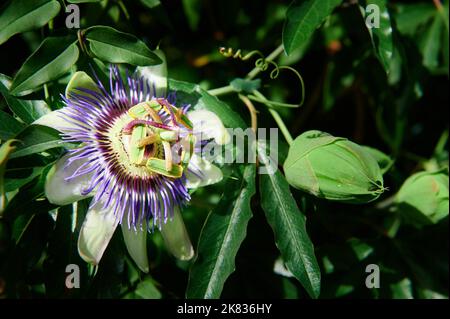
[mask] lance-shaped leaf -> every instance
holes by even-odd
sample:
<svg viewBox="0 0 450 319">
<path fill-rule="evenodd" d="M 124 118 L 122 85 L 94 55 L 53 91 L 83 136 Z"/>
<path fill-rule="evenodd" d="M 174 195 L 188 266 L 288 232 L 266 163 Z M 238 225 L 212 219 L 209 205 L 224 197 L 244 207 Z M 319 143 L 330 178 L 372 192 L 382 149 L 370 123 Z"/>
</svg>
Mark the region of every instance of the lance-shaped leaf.
<svg viewBox="0 0 450 319">
<path fill-rule="evenodd" d="M 35 125 L 31 125 L 18 134 L 15 138 L 20 141 L 17 144 L 17 150 L 12 154 L 11 154 L 10 158 L 15 158 L 29 155 L 42 152 L 52 148 L 68 146 L 71 144 L 67 143 L 62 143 L 59 132 L 51 128 L 43 126 Z"/>
<path fill-rule="evenodd" d="M 343 0 L 306 0 L 302 1 L 298 0 L 294 0 L 288 9 L 286 16 L 286 20 L 283 29 L 283 45 L 286 53 L 290 55 L 295 49 L 299 48 L 308 41 L 316 29 L 332 12 L 334 8 L 340 4 Z"/>
<path fill-rule="evenodd" d="M 75 39 L 70 35 L 65 37 L 50 37 L 45 39 L 38 48 L 24 63 L 16 75 L 11 86 L 11 94 L 16 95 L 25 95 L 37 89 L 42 85 L 58 78 L 70 70 L 77 60 L 79 55 L 79 51 Z"/>
<path fill-rule="evenodd" d="M 0 14 L 0 44 L 5 42 L 14 35 L 20 33 L 44 26 L 47 22 L 55 17 L 58 13 L 60 9 L 60 5 L 58 1 L 54 0 L 15 0 L 9 2 L 9 3 Z"/>
<path fill-rule="evenodd" d="M 281 253 L 283 259 L 287 268 L 299 281 L 312 298 L 318 298 L 320 291 L 320 282 L 321 278 L 320 269 L 314 253 L 314 248 L 306 230 L 306 218 L 299 209 L 290 191 L 288 183 L 278 169 L 274 174 L 264 174 L 260 175 L 260 192 L 261 204 L 266 216 L 267 220 L 274 232 L 276 244 Z M 264 156 L 261 152 L 259 156 Z"/>
<path fill-rule="evenodd" d="M 70 3 L 93 3 L 100 2 L 103 0 L 66 0 Z"/>
<path fill-rule="evenodd" d="M 393 32 L 390 15 L 387 6 L 387 0 L 366 0 L 367 8 L 364 15 L 366 20 L 366 26 L 370 34 L 375 52 L 386 72 L 389 73 L 390 69 L 391 59 L 394 51 Z M 370 15 L 373 15 L 373 22 Z M 360 9 L 364 12 L 366 10 Z"/>
<path fill-rule="evenodd" d="M 0 148 L 0 217 L 2 217 L 3 212 L 6 205 L 6 200 L 4 182 L 4 173 L 6 168 L 6 164 L 11 153 L 15 150 L 15 146 L 13 144 L 17 142 L 17 140 L 8 140 L 8 141 L 2 144 Z"/>
<path fill-rule="evenodd" d="M 118 31 L 113 28 L 105 26 L 96 26 L 87 29 L 85 35 L 86 39 L 89 43 L 89 48 L 93 55 L 102 60 L 112 63 L 126 63 L 139 66 L 154 65 L 162 63 L 162 60 L 148 48 L 146 44 L 133 35 Z"/>
<path fill-rule="evenodd" d="M 244 167 L 239 167 L 242 171 L 242 177 L 238 181 L 230 179 L 229 184 L 225 187 L 226 191 L 221 201 L 217 204 L 216 208 L 209 215 L 202 230 L 199 241 L 197 250 L 198 254 L 191 269 L 187 291 L 187 298 L 219 298 L 225 282 L 229 276 L 235 269 L 235 258 L 239 248 L 246 236 L 248 222 L 252 216 L 250 205 L 251 199 L 255 192 L 255 165 L 247 165 Z"/>
<path fill-rule="evenodd" d="M 9 139 L 15 135 L 23 128 L 23 124 L 18 121 L 13 117 L 7 113 L 2 111 L 0 111 L 0 140 L 7 140 Z"/>
<path fill-rule="evenodd" d="M 30 124 L 42 116 L 52 111 L 45 102 L 41 100 L 25 100 L 17 98 L 11 95 L 9 91 L 11 84 L 11 79 L 5 75 L 0 74 L 0 92 L 3 96 L 6 102 L 13 113 L 24 122 L 27 124 Z"/>
</svg>

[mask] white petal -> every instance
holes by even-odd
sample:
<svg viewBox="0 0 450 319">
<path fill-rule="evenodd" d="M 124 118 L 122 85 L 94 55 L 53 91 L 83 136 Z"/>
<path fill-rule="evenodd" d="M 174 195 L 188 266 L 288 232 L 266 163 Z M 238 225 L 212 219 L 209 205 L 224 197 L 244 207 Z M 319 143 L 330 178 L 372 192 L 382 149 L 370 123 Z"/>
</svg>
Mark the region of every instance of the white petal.
<svg viewBox="0 0 450 319">
<path fill-rule="evenodd" d="M 161 232 L 166 247 L 169 252 L 177 258 L 181 260 L 190 260 L 194 255 L 194 250 L 192 245 L 187 231 L 185 227 L 183 219 L 180 212 L 178 208 L 175 208 L 174 212 L 174 216 L 172 220 L 167 221 L 167 223 L 162 225 Z"/>
<path fill-rule="evenodd" d="M 223 176 L 222 172 L 220 168 L 212 164 L 208 161 L 202 158 L 196 154 L 193 154 L 188 165 L 188 169 L 185 174 L 187 179 L 186 184 L 186 188 L 196 188 L 205 186 L 219 182 L 222 180 Z M 190 168 L 195 172 L 201 172 L 201 177 L 191 172 L 190 172 Z"/>
<path fill-rule="evenodd" d="M 221 145 L 229 143 L 230 139 L 230 135 L 224 126 L 222 122 L 218 116 L 214 113 L 210 111 L 206 110 L 194 110 L 187 113 L 187 116 L 192 123 L 194 130 L 194 134 L 201 134 L 201 140 L 213 138 L 217 144 Z"/>
<path fill-rule="evenodd" d="M 63 131 L 70 129 L 76 128 L 79 127 L 72 122 L 67 121 L 66 116 L 67 115 L 64 115 L 63 109 L 59 109 L 51 112 L 41 117 L 33 122 L 32 124 L 37 125 L 47 126 L 62 132 Z"/>
<path fill-rule="evenodd" d="M 158 49 L 153 51 L 163 62 L 160 64 L 151 66 L 139 67 L 136 68 L 137 73 L 141 76 L 152 86 L 154 85 L 156 90 L 155 95 L 158 97 L 165 97 L 167 89 L 167 65 L 165 55 L 161 50 Z"/>
<path fill-rule="evenodd" d="M 149 272 L 149 268 L 147 250 L 146 240 L 147 236 L 147 226 L 145 223 L 142 227 L 144 228 L 142 230 L 138 228 L 136 231 L 128 228 L 128 224 L 125 218 L 121 225 L 123 237 L 128 251 L 130 255 L 135 262 L 142 271 L 147 273 Z"/>
<path fill-rule="evenodd" d="M 112 211 L 109 206 L 102 210 L 103 202 L 100 201 L 90 207 L 81 228 L 78 240 L 78 250 L 81 257 L 87 262 L 96 265 L 99 263 L 102 256 L 114 233 L 119 221 L 119 219 Z"/>
<path fill-rule="evenodd" d="M 79 177 L 74 178 L 67 181 L 65 179 L 73 175 L 77 168 L 85 162 L 85 160 L 76 160 L 66 167 L 67 162 L 71 155 L 67 154 L 56 162 L 49 172 L 46 178 L 45 191 L 46 196 L 51 203 L 58 205 L 66 205 L 93 195 L 92 192 L 87 195 L 82 195 L 82 191 L 90 185 L 92 173 L 85 174 Z"/>
</svg>

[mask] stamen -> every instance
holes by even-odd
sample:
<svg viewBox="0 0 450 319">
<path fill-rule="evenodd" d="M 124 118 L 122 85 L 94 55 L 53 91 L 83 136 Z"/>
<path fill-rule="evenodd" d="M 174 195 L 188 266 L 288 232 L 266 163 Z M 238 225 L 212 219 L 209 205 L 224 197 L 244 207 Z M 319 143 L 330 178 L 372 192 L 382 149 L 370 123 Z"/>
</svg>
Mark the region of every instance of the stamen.
<svg viewBox="0 0 450 319">
<path fill-rule="evenodd" d="M 162 144 L 164 149 L 165 161 L 165 167 L 167 171 L 171 171 L 173 162 L 172 161 L 172 154 L 170 144 L 169 142 L 163 141 Z"/>
<path fill-rule="evenodd" d="M 138 147 L 143 147 L 154 143 L 158 141 L 159 141 L 159 136 L 156 134 L 152 134 L 148 136 L 147 136 L 139 141 L 138 143 Z"/>
<path fill-rule="evenodd" d="M 153 120 L 158 123 L 162 123 L 162 121 L 158 114 L 157 113 L 152 107 L 145 103 L 144 108 Z"/>
<path fill-rule="evenodd" d="M 137 125 L 146 125 L 151 126 L 162 129 L 169 130 L 174 130 L 176 129 L 172 127 L 164 124 L 146 120 L 139 119 L 135 119 L 130 122 L 123 128 L 122 132 L 125 134 L 131 134 L 133 130 L 133 128 Z"/>
</svg>

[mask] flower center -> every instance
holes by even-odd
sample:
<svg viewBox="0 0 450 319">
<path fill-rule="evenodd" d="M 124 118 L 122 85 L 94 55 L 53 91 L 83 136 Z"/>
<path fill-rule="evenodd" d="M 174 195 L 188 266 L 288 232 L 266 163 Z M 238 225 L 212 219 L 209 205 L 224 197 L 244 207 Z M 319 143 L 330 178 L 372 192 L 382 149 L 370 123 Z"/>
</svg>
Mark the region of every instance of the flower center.
<svg viewBox="0 0 450 319">
<path fill-rule="evenodd" d="M 137 177 L 145 178 L 157 175 L 163 175 L 167 177 L 176 179 L 182 176 L 192 154 L 195 141 L 192 132 L 192 125 L 182 110 L 177 108 L 164 99 L 152 99 L 151 101 L 139 103 L 117 118 L 107 133 L 112 152 L 125 173 Z"/>
</svg>

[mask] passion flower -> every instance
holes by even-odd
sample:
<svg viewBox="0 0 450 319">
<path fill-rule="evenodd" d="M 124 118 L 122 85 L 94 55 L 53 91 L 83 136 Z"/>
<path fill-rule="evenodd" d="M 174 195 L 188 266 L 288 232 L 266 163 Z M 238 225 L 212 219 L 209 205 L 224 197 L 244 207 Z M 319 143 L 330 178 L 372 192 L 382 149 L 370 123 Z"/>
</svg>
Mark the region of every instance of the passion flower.
<svg viewBox="0 0 450 319">
<path fill-rule="evenodd" d="M 228 140 L 228 134 L 218 116 L 207 110 L 189 111 L 189 105 L 176 105 L 176 91 L 166 95 L 165 66 L 139 68 L 137 73 L 124 79 L 116 66 L 110 69 L 110 81 L 108 90 L 98 79 L 94 81 L 85 72 L 76 72 L 69 83 L 64 98 L 65 107 L 41 118 L 35 124 L 50 126 L 62 132 L 62 140 L 80 143 L 78 148 L 68 151 L 53 167 L 47 176 L 45 192 L 49 201 L 58 205 L 66 205 L 88 197 L 93 197 L 79 235 L 78 248 L 81 257 L 89 263 L 98 264 L 116 228 L 120 223 L 127 249 L 141 270 L 148 272 L 146 241 L 147 232 L 156 226 L 161 232 L 168 250 L 177 258 L 187 260 L 193 257 L 194 252 L 179 210 L 191 200 L 188 188 L 204 186 L 222 180 L 221 169 L 198 156 L 202 145 L 211 140 L 220 144 Z"/>
</svg>

